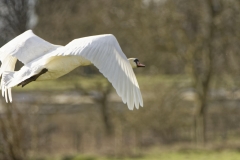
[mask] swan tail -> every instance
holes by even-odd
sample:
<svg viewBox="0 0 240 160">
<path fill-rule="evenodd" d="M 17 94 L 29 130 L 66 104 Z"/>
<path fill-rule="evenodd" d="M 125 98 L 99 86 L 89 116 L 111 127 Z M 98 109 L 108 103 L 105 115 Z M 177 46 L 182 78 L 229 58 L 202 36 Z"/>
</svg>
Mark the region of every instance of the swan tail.
<svg viewBox="0 0 240 160">
<path fill-rule="evenodd" d="M 6 102 L 9 103 L 7 102 L 12 102 L 12 100 L 11 87 L 13 87 L 13 86 L 9 87 L 9 85 L 13 80 L 14 74 L 17 72 L 11 71 L 6 71 L 2 73 L 1 87 L 2 91 L 2 96 L 5 97 Z"/>
</svg>

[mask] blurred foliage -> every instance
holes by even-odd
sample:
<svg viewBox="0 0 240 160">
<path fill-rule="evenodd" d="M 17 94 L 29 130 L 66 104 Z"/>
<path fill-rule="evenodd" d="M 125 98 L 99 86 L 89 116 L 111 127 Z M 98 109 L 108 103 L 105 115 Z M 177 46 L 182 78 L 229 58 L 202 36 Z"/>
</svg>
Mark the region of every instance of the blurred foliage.
<svg viewBox="0 0 240 160">
<path fill-rule="evenodd" d="M 115 35 L 127 57 L 137 57 L 147 68 L 134 70 L 137 76 L 144 100 L 144 108 L 130 112 L 103 76 L 93 67 L 81 67 L 76 69 L 71 73 L 59 79 L 58 82 L 54 81 L 32 83 L 24 89 L 16 88 L 13 96 L 15 105 L 22 111 L 18 114 L 23 120 L 21 126 L 28 126 L 27 134 L 29 138 L 28 148 L 26 150 L 26 157 L 41 157 L 41 155 L 57 155 L 65 159 L 95 159 L 95 156 L 79 157 L 73 155 L 86 154 L 97 154 L 115 158 L 133 157 L 141 159 L 155 159 L 159 157 L 163 159 L 197 159 L 235 159 L 240 156 L 237 151 L 216 152 L 185 152 L 157 153 L 143 152 L 154 146 L 170 146 L 174 149 L 174 145 L 187 145 L 190 149 L 194 148 L 203 141 L 214 150 L 227 148 L 233 150 L 239 149 L 240 144 L 239 137 L 240 127 L 239 123 L 240 118 L 239 101 L 240 97 L 239 84 L 239 68 L 240 10 L 240 2 L 235 0 L 144 0 L 70 0 L 66 1 L 52 0 L 39 0 L 36 4 L 36 13 L 38 17 L 38 24 L 32 29 L 36 34 L 51 43 L 64 45 L 76 38 L 99 34 L 111 34 Z M 13 23 L 15 27 L 25 27 L 22 31 L 26 30 L 29 17 L 26 11 L 17 16 L 26 16 L 18 21 L 21 25 Z M 6 122 L 4 109 L 1 115 L 2 122 Z M 1 132 L 1 145 L 7 144 Z M 7 41 L 9 37 L 3 35 L 3 41 Z M 10 115 L 16 115 L 14 110 Z M 21 132 L 27 131 L 22 128 Z M 15 35 L 19 34 L 17 29 Z M 1 23 L 6 23 L 1 19 Z M 16 2 L 12 0 L 8 2 Z"/>
<path fill-rule="evenodd" d="M 39 16 L 39 22 L 37 26 L 34 30 L 36 33 L 45 39 L 53 43 L 64 45 L 75 38 L 99 34 L 106 34 L 110 33 L 115 35 L 127 57 L 136 57 L 138 58 L 147 65 L 147 69 L 140 72 L 167 73 L 177 73 L 182 71 L 183 67 L 177 60 L 177 57 L 170 55 L 166 49 L 164 40 L 160 34 L 161 26 L 159 23 L 161 22 L 161 13 L 158 12 L 162 7 L 158 9 L 152 6 L 146 6 L 140 1 L 114 1 L 110 0 L 88 1 L 81 0 L 79 1 L 70 0 L 67 4 L 54 1 L 40 1 L 37 9 L 37 13 Z M 39 7 L 42 5 L 46 7 Z"/>
</svg>

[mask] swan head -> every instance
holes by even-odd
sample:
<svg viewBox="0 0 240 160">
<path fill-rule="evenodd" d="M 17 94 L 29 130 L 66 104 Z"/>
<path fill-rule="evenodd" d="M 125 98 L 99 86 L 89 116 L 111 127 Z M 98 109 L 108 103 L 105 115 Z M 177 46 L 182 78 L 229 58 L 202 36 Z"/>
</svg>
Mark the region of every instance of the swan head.
<svg viewBox="0 0 240 160">
<path fill-rule="evenodd" d="M 141 67 L 145 67 L 145 65 L 140 63 L 138 59 L 136 58 L 130 58 L 128 59 L 130 64 L 132 67 L 133 68 Z"/>
</svg>

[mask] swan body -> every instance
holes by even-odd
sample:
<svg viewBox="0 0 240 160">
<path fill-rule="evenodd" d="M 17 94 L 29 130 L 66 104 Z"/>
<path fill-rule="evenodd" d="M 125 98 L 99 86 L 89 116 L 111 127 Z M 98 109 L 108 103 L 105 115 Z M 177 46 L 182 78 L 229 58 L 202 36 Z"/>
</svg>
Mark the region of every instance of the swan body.
<svg viewBox="0 0 240 160">
<path fill-rule="evenodd" d="M 104 76 L 110 81 L 120 97 L 121 97 L 124 103 L 127 103 L 128 108 L 132 110 L 135 106 L 138 110 L 139 106 L 143 106 L 143 102 L 139 86 L 132 68 L 140 67 L 144 67 L 144 65 L 140 63 L 138 59 L 134 58 L 127 59 L 125 55 L 122 51 L 115 37 L 110 34 L 93 36 L 76 39 L 72 41 L 65 46 L 55 45 L 48 42 L 35 35 L 30 29 L 15 38 L 0 48 L 0 60 L 2 63 L 0 70 L 2 95 L 5 97 L 6 102 L 12 102 L 11 88 L 17 86 L 24 86 L 33 81 L 56 79 L 68 73 L 79 66 L 95 65 Z M 18 71 L 14 71 L 16 60 L 20 61 L 25 65 Z"/>
</svg>

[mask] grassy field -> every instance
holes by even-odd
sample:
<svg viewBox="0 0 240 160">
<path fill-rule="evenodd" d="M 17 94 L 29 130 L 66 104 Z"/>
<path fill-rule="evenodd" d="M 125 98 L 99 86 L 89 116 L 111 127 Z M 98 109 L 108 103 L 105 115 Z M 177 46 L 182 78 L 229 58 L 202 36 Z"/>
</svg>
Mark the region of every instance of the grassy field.
<svg viewBox="0 0 240 160">
<path fill-rule="evenodd" d="M 66 156 L 59 158 L 54 158 L 54 160 L 239 160 L 240 158 L 240 152 L 236 151 L 227 151 L 229 150 L 221 151 L 206 151 L 192 150 L 190 151 L 170 151 L 158 152 L 154 151 L 140 156 L 128 157 L 106 157 L 81 155 L 75 156 Z M 52 158 L 48 158 L 45 160 L 52 160 Z"/>
<path fill-rule="evenodd" d="M 196 149 L 186 150 L 171 150 L 153 149 L 155 150 L 146 151 L 140 154 L 136 154 L 135 156 L 115 157 L 111 157 L 95 155 L 78 155 L 76 154 L 63 156 L 49 157 L 39 158 L 42 160 L 240 160 L 240 151 L 232 150 L 224 150 L 220 151 L 212 150 L 200 150 Z M 15 92 L 27 91 L 25 92 L 32 91 L 50 91 L 48 90 L 55 91 L 62 91 L 66 90 L 77 89 L 82 90 L 80 89 L 90 90 L 94 88 L 99 84 L 106 86 L 108 83 L 106 79 L 101 75 L 96 76 L 68 76 L 55 80 L 41 82 L 34 82 L 30 84 L 23 88 L 19 87 L 14 88 Z M 172 84 L 177 84 L 176 88 L 180 86 L 185 86 L 190 84 L 190 78 L 186 76 L 179 75 L 171 76 L 162 75 L 150 76 L 137 75 L 137 77 L 141 90 L 149 93 L 156 89 L 166 87 L 173 85 L 174 88 L 176 86 Z"/>
</svg>

